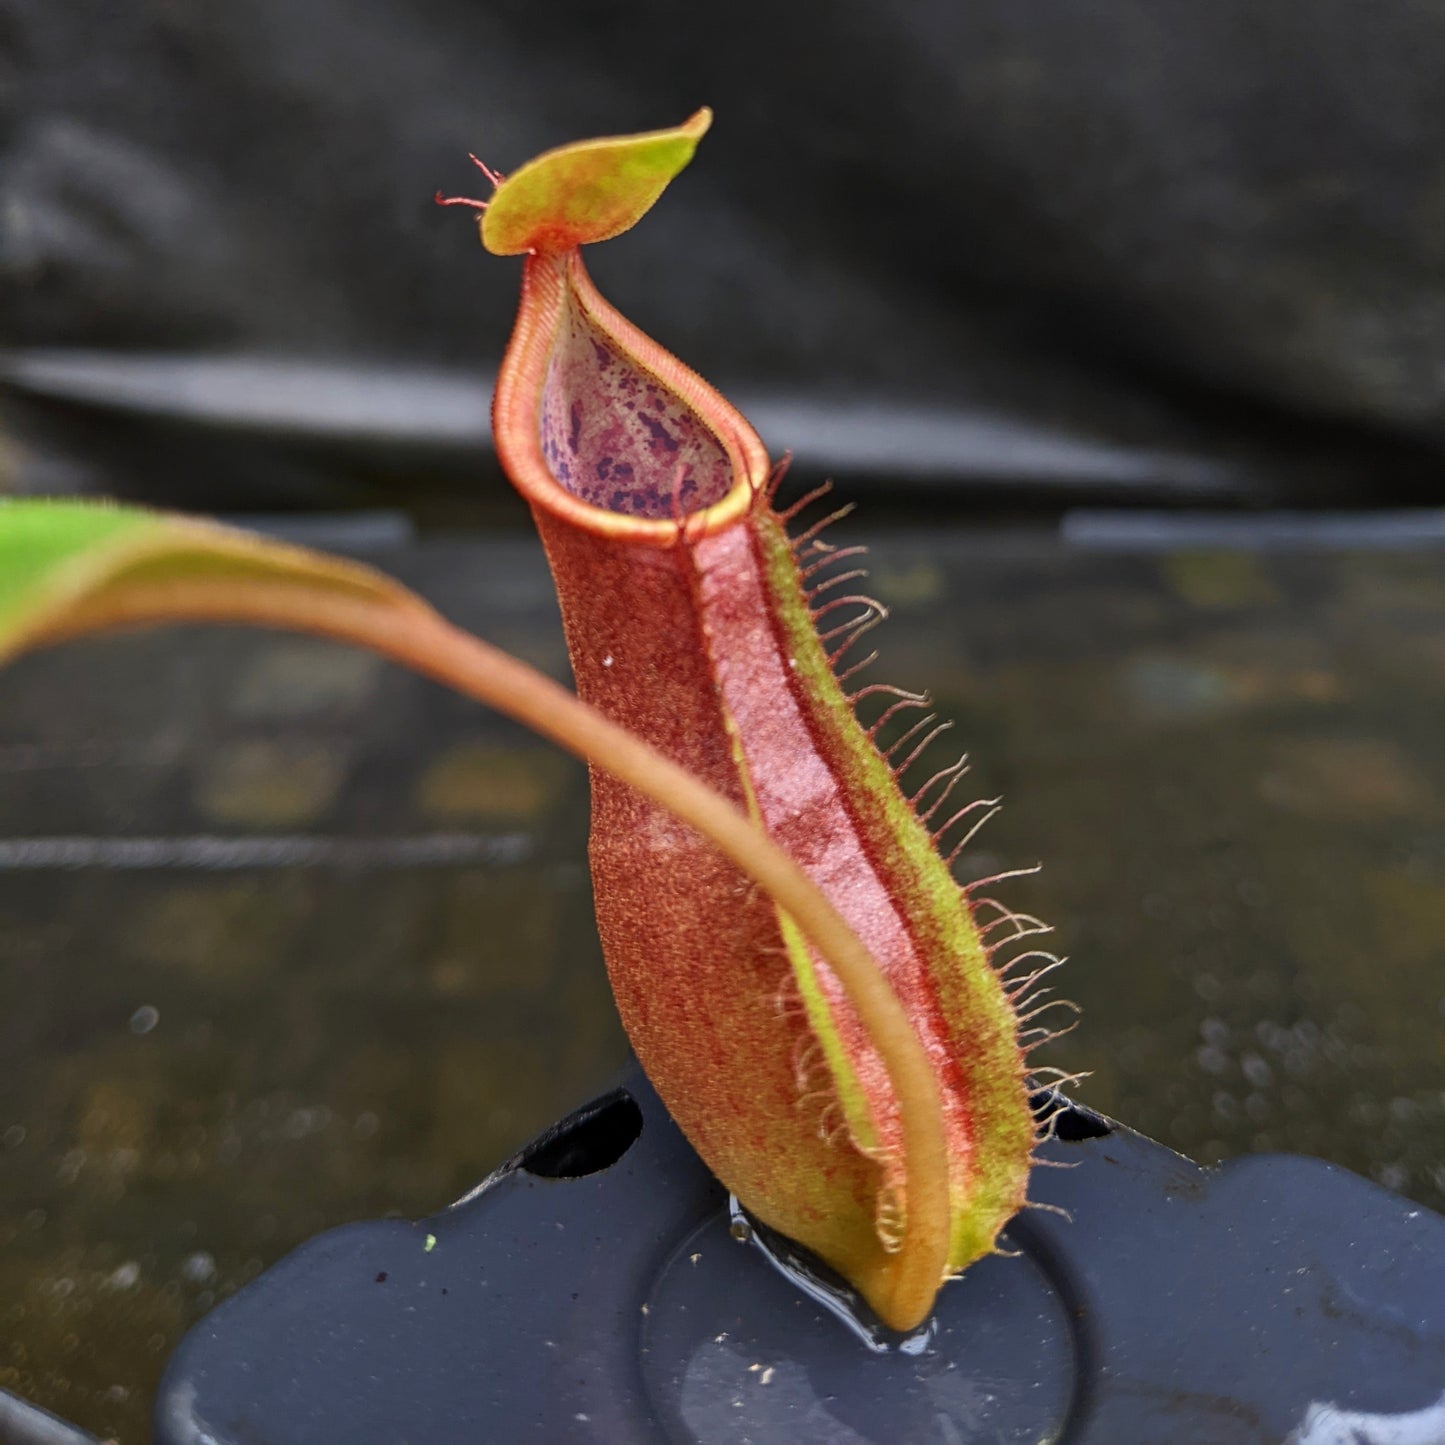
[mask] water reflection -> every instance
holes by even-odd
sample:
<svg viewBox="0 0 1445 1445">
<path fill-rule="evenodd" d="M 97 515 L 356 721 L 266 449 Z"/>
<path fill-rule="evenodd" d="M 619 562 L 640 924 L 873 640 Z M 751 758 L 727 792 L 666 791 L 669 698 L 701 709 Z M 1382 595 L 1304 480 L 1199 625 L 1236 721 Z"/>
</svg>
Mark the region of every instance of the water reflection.
<svg viewBox="0 0 1445 1445">
<path fill-rule="evenodd" d="M 752 1244 L 785 1281 L 831 1315 L 871 1353 L 917 1355 L 926 1353 L 937 1334 L 937 1321 L 933 1317 L 911 1332 L 898 1332 L 884 1325 L 860 1294 L 848 1282 L 823 1265 L 819 1259 L 751 1217 L 736 1198 L 729 1195 L 729 1235 L 735 1240 Z"/>
<path fill-rule="evenodd" d="M 648 1296 L 642 1339 L 643 1372 L 653 1413 L 671 1441 L 744 1445 L 889 1445 L 898 1440 L 946 1445 L 1003 1440 L 1051 1441 L 1060 1438 L 1073 1404 L 1079 1362 L 1070 1313 L 1046 1272 L 1026 1253 L 1016 1258 L 987 1257 L 943 1290 L 930 1325 L 903 1338 L 882 1329 L 847 1287 L 774 1240 L 766 1251 L 735 1236 L 736 1210 L 714 1216 L 677 1247 Z"/>
<path fill-rule="evenodd" d="M 1372 1413 L 1347 1410 L 1328 1403 L 1315 1403 L 1310 1406 L 1302 1423 L 1287 1439 L 1286 1445 L 1437 1445 L 1445 1436 L 1445 1393 L 1438 1400 L 1418 1410 L 1401 1413 Z"/>
</svg>

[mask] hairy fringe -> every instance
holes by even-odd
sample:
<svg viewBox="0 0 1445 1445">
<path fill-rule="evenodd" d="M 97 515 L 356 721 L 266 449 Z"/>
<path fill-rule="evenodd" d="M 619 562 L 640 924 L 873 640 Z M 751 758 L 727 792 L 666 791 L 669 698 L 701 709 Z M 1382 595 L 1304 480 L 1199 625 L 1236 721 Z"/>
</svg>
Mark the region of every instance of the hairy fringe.
<svg viewBox="0 0 1445 1445">
<path fill-rule="evenodd" d="M 884 1253 L 896 1253 L 902 1247 L 906 1230 L 906 1210 L 896 1188 L 886 1184 L 879 1192 L 875 1215 L 875 1229 Z"/>
<path fill-rule="evenodd" d="M 867 546 L 860 544 L 839 548 L 814 540 L 811 555 L 815 558 L 805 567 L 799 567 L 799 580 L 806 582 L 818 573 L 840 562 L 867 554 Z M 861 569 L 856 575 L 866 575 L 866 569 Z M 839 579 L 834 579 L 825 585 L 833 585 Z"/>
<path fill-rule="evenodd" d="M 911 709 L 921 709 L 931 705 L 931 699 L 927 693 L 911 693 L 883 684 L 877 684 L 870 688 L 862 689 L 854 698 L 862 698 L 875 690 L 892 692 L 899 699 L 885 709 L 875 721 L 865 729 L 867 737 L 874 743 L 882 757 L 886 758 L 887 754 L 877 743 L 878 734 L 901 712 Z"/>
<path fill-rule="evenodd" d="M 830 526 L 852 514 L 856 509 L 856 504 L 850 502 L 824 517 L 791 540 L 791 546 L 795 557 L 801 559 L 805 551 L 810 549 L 814 552 L 826 552 L 834 556 L 838 550 L 819 541 L 822 533 Z M 810 501 L 823 493 L 819 492 L 804 500 Z M 788 515 L 784 514 L 784 521 L 788 520 Z"/>
<path fill-rule="evenodd" d="M 960 855 L 984 826 L 1003 809 L 999 800 L 980 800 L 988 806 L 988 811 L 973 824 L 953 846 L 944 860 L 945 866 L 951 870 Z M 962 815 L 961 813 L 951 820 L 942 832 Z"/>
<path fill-rule="evenodd" d="M 1028 867 L 1010 870 L 987 877 L 974 880 L 962 886 L 964 892 L 971 897 L 974 890 L 1016 878 L 1034 876 L 1042 870 L 1042 864 L 1036 864 Z"/>
<path fill-rule="evenodd" d="M 805 1098 L 820 1091 L 815 1085 L 816 1072 L 820 1065 L 827 1071 L 821 1044 L 809 1033 L 799 1038 L 793 1046 L 792 1065 L 795 1084 L 799 1095 L 799 1104 Z"/>
<path fill-rule="evenodd" d="M 869 569 L 860 567 L 843 572 L 827 578 L 811 588 L 804 588 L 804 597 L 810 608 L 821 595 L 845 582 L 868 577 Z M 836 555 L 832 560 L 839 560 Z"/>
<path fill-rule="evenodd" d="M 1049 1090 L 1049 1098 L 1045 1100 L 1045 1104 L 1057 1102 L 1057 1092 L 1092 1077 L 1092 1071 L 1068 1071 L 1055 1066 L 1041 1066 L 1027 1070 L 1027 1077 L 1031 1093 L 1045 1089 Z M 1050 1113 L 1050 1117 L 1056 1118 L 1063 1109 L 1055 1108 Z"/>
<path fill-rule="evenodd" d="M 936 712 L 930 712 L 922 718 L 917 720 L 885 747 L 879 749 L 881 757 L 889 766 L 895 777 L 907 764 L 896 764 L 894 760 L 896 755 L 913 741 L 920 732 L 936 723 L 938 716 Z"/>
<path fill-rule="evenodd" d="M 969 771 L 968 754 L 964 753 L 952 764 L 935 771 L 908 800 L 917 812 L 924 796 L 940 783 L 946 784 L 942 793 L 929 807 L 927 811 L 919 813 L 920 822 L 927 823 L 949 796 L 956 785 Z"/>
<path fill-rule="evenodd" d="M 1071 1011 L 1076 1015 L 1082 1015 L 1082 1010 L 1078 1004 L 1072 1000 L 1064 998 L 1051 998 L 1048 1002 L 1040 1004 L 1025 1013 L 1016 1013 L 1016 1024 L 1025 1024 L 1053 1009 L 1060 1008 Z M 1021 1002 L 1016 1006 L 1020 1008 L 1036 1003 L 1039 998 L 1052 993 L 1053 989 L 1042 989 Z"/>
<path fill-rule="evenodd" d="M 995 973 L 1005 981 L 1011 998 L 1015 998 L 1022 994 L 1035 982 L 1064 964 L 1066 959 L 1043 949 L 1029 949 L 1004 962 L 994 964 Z M 1035 969 L 1023 978 L 1009 978 L 1009 972 L 1034 959 L 1042 960 L 1044 966 Z M 1016 940 L 1012 937 L 1001 941 L 990 950 L 991 955 Z"/>
<path fill-rule="evenodd" d="M 1067 1223 L 1074 1224 L 1073 1214 L 1064 1207 L 1044 1202 L 1025 1199 L 1022 1208 L 1053 1214 L 1063 1218 Z"/>
<path fill-rule="evenodd" d="M 1071 1033 L 1079 1026 L 1081 1019 L 1075 1018 L 1071 1023 L 1056 1029 L 1048 1029 L 1037 1027 L 1021 1031 L 1017 1036 L 1017 1042 L 1021 1053 L 1026 1055 Z"/>
<path fill-rule="evenodd" d="M 981 893 L 997 884 L 1038 873 L 1041 865 L 1005 871 L 960 885 L 981 939 L 1012 1006 L 1020 1056 L 1058 1040 L 1077 1026 L 1077 1019 L 1058 1029 L 1031 1022 L 1051 1009 L 1081 1010 L 1071 1000 L 1048 998 L 1052 990 L 1037 985 L 1065 961 L 1041 950 L 1029 950 L 1003 961 L 997 956 L 1015 942 L 1053 930 L 1044 922 Z M 788 540 L 814 627 L 833 612 L 852 606 L 862 610 L 837 626 L 817 633 L 824 650 L 839 642 L 827 659 L 840 685 L 876 660 L 876 651 L 840 671 L 839 664 L 858 640 L 888 617 L 887 608 L 875 598 L 856 592 L 829 595 L 869 574 L 864 566 L 844 568 L 840 564 L 867 554 L 863 545 L 835 547 L 822 540 L 822 533 L 855 510 L 850 503 L 831 512 Z M 891 723 L 911 710 L 930 708 L 929 695 L 875 682 L 846 695 L 856 719 L 897 781 L 953 723 L 928 710 L 885 745 L 880 739 Z M 942 860 L 950 869 L 986 823 L 1002 809 L 1001 798 L 979 798 L 956 810 L 935 830 L 932 825 L 969 769 L 967 753 L 933 773 L 907 799 L 942 856 L 945 838 L 960 824 L 968 824 Z M 795 1047 L 793 1066 L 800 1109 L 822 1101 L 816 1124 L 819 1139 L 832 1148 L 851 1133 L 818 1041 L 806 1033 Z M 901 1248 L 905 1225 L 903 1203 L 894 1187 L 886 1185 L 879 1193 L 874 1225 L 885 1251 Z M 833 490 L 828 481 L 776 515 L 785 527 Z M 780 1018 L 806 1013 L 801 997 L 785 983 L 773 1000 Z M 1042 1078 L 1051 1073 L 1061 1086 L 1087 1077 L 1042 1067 L 1024 1072 L 1024 1085 L 1034 1092 Z M 1060 1112 L 1057 1108 L 1040 1121 L 1036 1146 L 1053 1138 Z M 888 700 L 871 724 L 858 717 L 860 704 L 876 696 Z M 788 459 L 769 477 L 764 494 L 772 505 Z M 1025 1206 L 1070 1217 L 1056 1206 L 1027 1200 Z M 1020 977 L 1018 970 L 1032 959 L 1041 964 Z M 1035 1164 L 1050 1167 L 1068 1162 L 1033 1158 Z M 817 1087 L 820 1069 L 827 1087 Z M 980 922 L 985 910 L 995 915 Z M 1003 935 L 987 943 L 989 933 Z"/>
<path fill-rule="evenodd" d="M 1050 934 L 1054 931 L 1053 926 L 1032 915 L 1000 907 L 1000 915 L 979 927 L 980 936 L 985 939 L 998 928 L 1012 925 L 1013 931 L 1004 937 L 998 939 L 988 945 L 991 955 L 1013 942 L 1035 936 Z M 995 902 L 995 900 L 978 900 L 974 907 L 986 902 Z"/>
<path fill-rule="evenodd" d="M 833 489 L 833 483 L 830 478 L 811 490 L 784 510 L 776 514 L 780 522 L 785 525 L 789 524 L 808 507 L 816 501 L 829 494 Z"/>
<path fill-rule="evenodd" d="M 829 667 L 835 667 L 842 658 L 854 645 L 858 640 L 886 620 L 887 612 L 880 609 L 875 611 L 871 610 L 863 615 L 821 636 L 820 640 L 825 644 L 846 633 L 846 640 L 828 656 Z"/>
<path fill-rule="evenodd" d="M 792 463 L 792 451 L 785 451 L 779 461 L 774 464 L 767 477 L 761 484 L 754 487 L 754 502 L 771 508 L 775 501 L 777 493 Z"/>
<path fill-rule="evenodd" d="M 879 655 L 876 649 L 861 660 L 852 664 L 847 668 L 836 674 L 836 680 L 841 685 L 845 683 L 858 673 L 877 661 Z"/>
<path fill-rule="evenodd" d="M 841 636 L 875 626 L 888 617 L 887 609 L 875 600 L 860 594 L 852 594 L 833 599 L 811 614 L 815 621 L 838 608 L 849 605 L 859 606 L 862 610 L 856 615 L 828 631 L 819 633 L 819 640 L 826 644 Z"/>
</svg>

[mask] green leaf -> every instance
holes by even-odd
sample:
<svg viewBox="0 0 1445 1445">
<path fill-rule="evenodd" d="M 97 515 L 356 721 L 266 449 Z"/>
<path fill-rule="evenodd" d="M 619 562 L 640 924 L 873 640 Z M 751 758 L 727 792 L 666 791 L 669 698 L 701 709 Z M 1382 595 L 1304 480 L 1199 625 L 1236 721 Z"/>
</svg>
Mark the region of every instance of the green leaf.
<svg viewBox="0 0 1445 1445">
<path fill-rule="evenodd" d="M 34 645 L 94 630 L 177 617 L 223 617 L 241 611 L 281 624 L 287 618 L 362 608 L 414 612 L 424 606 L 398 586 L 363 567 L 204 522 L 93 502 L 0 501 L 0 660 Z"/>
<path fill-rule="evenodd" d="M 712 121 L 712 112 L 704 106 L 680 126 L 664 130 L 582 141 L 551 150 L 520 167 L 503 181 L 491 199 L 481 221 L 481 238 L 486 249 L 497 255 L 566 251 L 581 245 L 606 240 L 630 229 L 657 200 L 670 181 L 687 165 Z"/>
</svg>

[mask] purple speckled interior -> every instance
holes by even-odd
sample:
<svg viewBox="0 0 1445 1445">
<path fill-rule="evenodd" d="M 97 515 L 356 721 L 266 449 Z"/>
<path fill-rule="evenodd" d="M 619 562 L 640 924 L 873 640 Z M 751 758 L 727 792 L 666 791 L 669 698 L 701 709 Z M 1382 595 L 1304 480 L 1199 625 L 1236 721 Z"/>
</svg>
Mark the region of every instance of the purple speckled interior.
<svg viewBox="0 0 1445 1445">
<path fill-rule="evenodd" d="M 575 304 L 566 307 L 544 385 L 541 412 L 541 441 L 545 460 L 558 483 L 579 500 L 609 511 L 647 519 L 667 519 L 701 510 L 721 500 L 732 487 L 732 473 L 724 447 L 687 404 L 621 353 Z"/>
</svg>

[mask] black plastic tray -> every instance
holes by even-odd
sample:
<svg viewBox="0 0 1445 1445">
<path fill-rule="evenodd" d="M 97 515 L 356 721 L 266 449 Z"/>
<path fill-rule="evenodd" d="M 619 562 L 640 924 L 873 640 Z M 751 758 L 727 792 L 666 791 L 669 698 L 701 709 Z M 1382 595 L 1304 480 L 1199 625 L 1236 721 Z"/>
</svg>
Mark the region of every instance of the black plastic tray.
<svg viewBox="0 0 1445 1445">
<path fill-rule="evenodd" d="M 1206 1170 L 1117 1124 L 1065 1101 L 1047 1159 L 1076 1167 L 1036 1171 L 1035 1197 L 1067 1214 L 1025 1210 L 1005 1240 L 1019 1256 L 987 1258 L 945 1289 L 931 1331 L 903 1348 L 871 1346 L 777 1272 L 761 1248 L 735 1237 L 725 1194 L 693 1154 L 639 1073 L 564 1121 L 454 1205 L 425 1221 L 384 1220 L 334 1229 L 297 1250 L 198 1324 L 174 1354 L 157 1399 L 156 1430 L 161 1445 L 390 1445 L 490 1440 L 751 1442 L 1072 1441 L 1138 1445 L 1264 1441 L 1311 1445 L 1427 1445 L 1445 1436 L 1445 1219 L 1334 1166 L 1306 1158 L 1262 1155 Z"/>
</svg>

